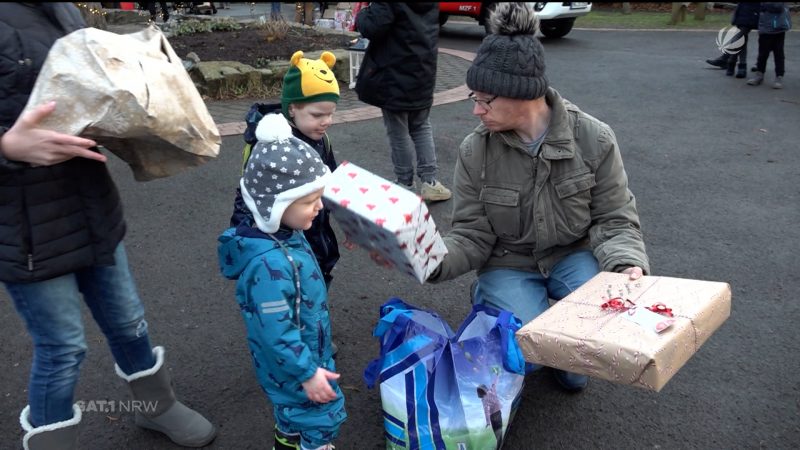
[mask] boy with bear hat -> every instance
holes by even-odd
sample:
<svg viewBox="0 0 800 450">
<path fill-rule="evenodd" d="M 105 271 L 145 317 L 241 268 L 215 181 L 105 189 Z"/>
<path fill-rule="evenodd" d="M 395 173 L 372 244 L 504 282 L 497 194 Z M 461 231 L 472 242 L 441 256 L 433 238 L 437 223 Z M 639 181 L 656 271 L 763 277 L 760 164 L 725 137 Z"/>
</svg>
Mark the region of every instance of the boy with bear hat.
<svg viewBox="0 0 800 450">
<path fill-rule="evenodd" d="M 292 66 L 285 77 L 281 105 L 255 105 L 249 114 L 243 170 L 230 227 L 219 238 L 218 255 L 223 276 L 237 281 L 236 299 L 246 326 L 248 345 L 259 383 L 273 405 L 275 425 L 273 449 L 329 449 L 346 417 L 343 394 L 337 384 L 327 294 L 330 271 L 338 258 L 338 247 L 321 200 L 325 180 L 336 165 L 325 132 L 331 124 L 339 94 L 338 84 L 331 70 L 336 58 L 324 51 L 320 60 L 307 60 L 300 51 L 292 56 Z"/>
<path fill-rule="evenodd" d="M 332 171 L 336 169 L 337 163 L 326 131 L 331 126 L 339 97 L 339 86 L 332 70 L 336 60 L 332 52 L 322 52 L 320 59 L 313 60 L 305 58 L 303 51 L 296 51 L 291 58 L 291 66 L 284 78 L 281 99 L 281 103 L 267 104 L 257 103 L 252 105 L 246 117 L 247 128 L 244 133 L 245 146 L 243 153 L 244 164 L 248 160 L 252 147 L 258 142 L 255 132 L 260 120 L 266 115 L 281 112 L 290 123 L 293 135 L 302 140 L 313 148 L 327 167 Z M 330 224 L 330 214 L 328 208 L 323 208 L 309 229 L 304 232 L 321 268 L 326 285 L 329 286 L 333 278 L 332 271 L 340 256 L 337 238 Z M 242 202 L 238 188 L 230 225 L 234 227 L 242 221 L 252 222 L 251 215 Z"/>
</svg>

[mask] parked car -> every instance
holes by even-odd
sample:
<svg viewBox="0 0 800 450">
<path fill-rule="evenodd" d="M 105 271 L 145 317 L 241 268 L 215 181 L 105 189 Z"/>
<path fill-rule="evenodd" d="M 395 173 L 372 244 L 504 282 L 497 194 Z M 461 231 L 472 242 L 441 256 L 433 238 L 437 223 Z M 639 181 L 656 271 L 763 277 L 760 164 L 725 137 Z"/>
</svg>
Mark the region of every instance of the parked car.
<svg viewBox="0 0 800 450">
<path fill-rule="evenodd" d="M 554 38 L 559 38 L 568 34 L 571 30 L 577 17 L 588 14 L 591 10 L 591 2 L 531 2 L 540 20 L 540 31 L 545 37 Z M 440 14 L 439 19 L 440 25 L 444 25 L 450 16 L 465 16 L 477 19 L 480 25 L 484 26 L 489 34 L 487 19 L 496 2 L 439 2 Z"/>
</svg>

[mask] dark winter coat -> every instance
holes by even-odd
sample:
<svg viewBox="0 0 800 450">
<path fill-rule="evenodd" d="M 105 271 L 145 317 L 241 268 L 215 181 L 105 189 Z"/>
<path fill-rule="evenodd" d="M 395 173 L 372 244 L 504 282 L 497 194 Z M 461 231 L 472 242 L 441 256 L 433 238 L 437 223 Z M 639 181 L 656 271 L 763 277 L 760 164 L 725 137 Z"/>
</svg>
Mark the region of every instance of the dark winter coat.
<svg viewBox="0 0 800 450">
<path fill-rule="evenodd" d="M 309 245 L 302 233 L 282 228 L 274 235 L 280 243 L 257 229 L 240 226 L 225 231 L 218 239 L 218 254 L 221 271 L 227 279 L 237 280 L 236 299 L 246 326 L 248 345 L 259 383 L 272 402 L 278 419 L 291 420 L 292 426 L 304 430 L 316 430 L 329 429 L 340 425 L 346 418 L 343 393 L 335 381 L 329 382 L 337 397 L 332 401 L 321 404 L 310 403 L 301 383 L 312 377 L 319 367 L 336 372 L 332 349 L 331 326 L 326 287 Z"/>
<path fill-rule="evenodd" d="M 514 131 L 490 132 L 482 123 L 461 143 L 454 176 L 452 230 L 443 238 L 449 253 L 427 281 L 439 282 L 455 278 L 472 270 L 480 274 L 493 269 L 504 268 L 542 273 L 546 278 L 562 258 L 578 250 L 591 249 L 603 271 L 616 271 L 632 266 L 641 267 L 646 275 L 650 270 L 634 196 L 628 188 L 628 180 L 614 132 L 608 125 L 585 113 L 562 97 L 551 86 L 544 97 L 551 109 L 551 122 L 538 156 L 531 156 L 527 145 Z"/>
<path fill-rule="evenodd" d="M 783 33 L 791 29 L 791 19 L 788 8 L 784 2 L 761 2 L 761 9 L 759 17 L 758 30 L 760 34 L 774 34 Z"/>
<path fill-rule="evenodd" d="M 738 3 L 734 11 L 731 24 L 736 26 L 741 29 L 752 30 L 757 29 L 759 20 L 760 3 L 757 2 L 753 3 Z"/>
<path fill-rule="evenodd" d="M 333 277 L 331 273 L 340 256 L 337 239 L 330 222 L 331 214 L 329 208 L 323 208 L 314 219 L 310 228 L 304 232 L 321 268 L 326 284 L 330 284 Z M 246 143 L 244 159 L 244 164 L 249 156 L 249 146 L 253 146 L 258 141 L 255 137 L 255 130 L 258 122 L 265 114 L 281 112 L 281 104 L 261 104 L 257 103 L 252 106 L 246 117 L 247 128 L 244 133 L 244 139 Z M 301 139 L 315 149 L 326 166 L 332 171 L 336 170 L 337 164 L 330 142 L 326 135 L 321 141 L 315 141 L 303 134 L 300 130 L 293 126 L 292 130 L 295 137 Z M 234 203 L 234 211 L 230 223 L 233 228 L 244 222 L 252 225 L 252 214 L 245 205 L 239 188 L 237 188 Z"/>
<path fill-rule="evenodd" d="M 124 236 L 125 227 L 119 195 L 105 164 L 83 158 L 76 158 L 51 166 L 33 167 L 28 164 L 6 160 L 0 156 L 0 282 L 31 282 L 45 280 L 95 265 L 109 265 L 114 263 L 113 252 Z M 0 8 L 0 126 L 3 132 L 14 124 L 26 104 L 49 49 L 58 38 L 85 25 L 76 7 L 69 3 L 43 3 L 39 5 L 12 3 L 1 3 Z M 70 105 L 58 105 L 59 109 Z"/>
<path fill-rule="evenodd" d="M 431 107 L 436 79 L 439 26 L 438 22 L 439 10 L 438 3 L 382 3 L 374 2 L 360 11 L 356 19 L 357 30 L 370 41 L 359 70 L 355 89 L 361 101 L 387 110 L 415 111 Z"/>
</svg>

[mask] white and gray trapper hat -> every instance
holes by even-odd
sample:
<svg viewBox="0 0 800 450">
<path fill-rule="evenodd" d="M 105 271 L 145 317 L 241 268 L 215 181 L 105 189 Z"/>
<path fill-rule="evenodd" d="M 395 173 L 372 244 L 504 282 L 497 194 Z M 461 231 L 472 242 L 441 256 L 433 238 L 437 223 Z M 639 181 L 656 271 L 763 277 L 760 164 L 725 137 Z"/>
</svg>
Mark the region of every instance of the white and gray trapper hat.
<svg viewBox="0 0 800 450">
<path fill-rule="evenodd" d="M 244 202 L 253 215 L 257 228 L 266 233 L 274 233 L 279 229 L 282 217 L 287 207 L 297 200 L 325 186 L 325 182 L 330 173 L 329 169 L 321 160 L 315 150 L 306 143 L 292 134 L 291 127 L 284 116 L 279 113 L 265 115 L 260 121 L 256 130 L 256 137 L 258 141 L 252 150 L 240 182 L 241 191 Z"/>
</svg>

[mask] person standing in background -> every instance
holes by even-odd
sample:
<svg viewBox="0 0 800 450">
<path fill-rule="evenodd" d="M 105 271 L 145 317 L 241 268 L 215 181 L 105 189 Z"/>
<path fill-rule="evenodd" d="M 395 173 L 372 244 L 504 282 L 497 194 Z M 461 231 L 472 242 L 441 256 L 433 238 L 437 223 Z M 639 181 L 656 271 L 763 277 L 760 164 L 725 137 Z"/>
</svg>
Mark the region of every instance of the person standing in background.
<svg viewBox="0 0 800 450">
<path fill-rule="evenodd" d="M 750 31 L 758 28 L 758 21 L 759 17 L 760 3 L 739 3 L 734 10 L 732 21 L 732 25 L 738 27 L 743 35 L 744 39 L 744 46 L 739 52 L 731 55 L 728 60 L 726 74 L 728 76 L 733 76 L 736 70 L 735 78 L 745 78 L 747 69 L 747 49 Z M 738 70 L 737 67 L 737 59 L 738 61 Z"/>
<path fill-rule="evenodd" d="M 414 160 L 416 155 L 416 174 L 422 182 L 420 196 L 427 201 L 437 201 L 448 200 L 452 194 L 437 178 L 438 172 L 436 153 L 429 116 L 435 87 L 438 55 L 439 11 L 438 3 L 429 2 L 409 3 L 385 3 L 373 2 L 360 10 L 356 18 L 356 29 L 370 42 L 360 67 L 355 89 L 360 100 L 381 109 L 390 147 L 396 182 L 410 189 L 414 187 Z"/>
<path fill-rule="evenodd" d="M 788 7 L 784 2 L 762 2 L 758 25 L 759 37 L 758 53 L 755 76 L 747 81 L 747 85 L 759 85 L 763 82 L 769 53 L 773 54 L 776 78 L 771 86 L 775 89 L 783 89 L 783 77 L 785 73 L 785 66 L 784 43 L 786 34 L 791 28 L 791 19 Z"/>
</svg>

